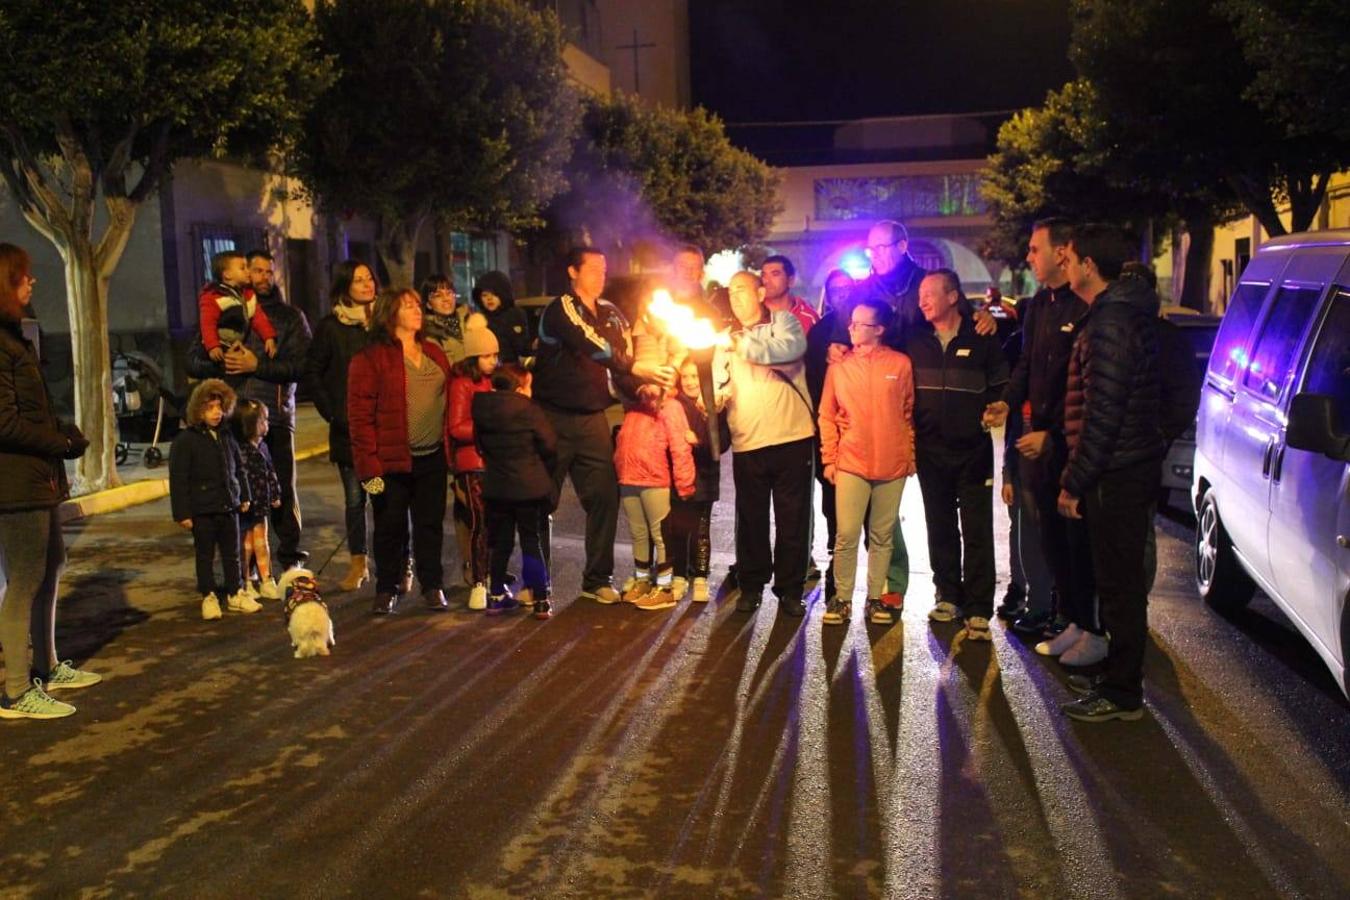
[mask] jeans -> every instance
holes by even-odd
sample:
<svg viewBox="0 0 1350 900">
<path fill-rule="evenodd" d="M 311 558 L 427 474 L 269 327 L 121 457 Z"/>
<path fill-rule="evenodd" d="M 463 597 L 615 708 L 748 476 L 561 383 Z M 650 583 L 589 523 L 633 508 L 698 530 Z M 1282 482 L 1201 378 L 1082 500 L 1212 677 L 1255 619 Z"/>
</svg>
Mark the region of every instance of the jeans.
<svg viewBox="0 0 1350 900">
<path fill-rule="evenodd" d="M 528 501 L 485 500 L 485 511 L 490 547 L 490 567 L 491 589 L 494 594 L 502 594 L 506 588 L 507 570 L 516 536 L 519 535 L 522 561 L 522 582 L 524 587 L 530 589 L 535 600 L 548 598 L 550 590 L 550 578 L 541 543 L 541 532 L 548 515 L 549 499 L 542 498 Z"/>
<path fill-rule="evenodd" d="M 299 547 L 302 529 L 302 519 L 296 488 L 294 437 L 294 424 L 278 416 L 270 420 L 269 427 L 265 440 L 271 455 L 281 489 L 281 506 L 270 511 L 271 525 L 277 536 L 278 544 L 277 558 L 281 569 L 286 569 L 304 560 Z"/>
<path fill-rule="evenodd" d="M 240 541 L 239 518 L 236 513 L 216 513 L 192 516 L 192 532 L 194 544 L 197 587 L 198 593 L 204 596 L 216 590 L 213 568 L 214 555 L 218 552 L 221 560 L 224 592 L 227 598 L 241 589 Z"/>
<path fill-rule="evenodd" d="M 1151 459 L 1104 473 L 1082 500 L 1096 578 L 1102 624 L 1111 639 L 1099 693 L 1120 707 L 1137 709 L 1143 701 L 1143 662 L 1148 639 L 1147 611 L 1148 593 L 1145 560 L 1147 534 L 1153 527 L 1152 515 L 1161 479 L 1159 459 Z"/>
<path fill-rule="evenodd" d="M 375 532 L 376 592 L 383 594 L 393 594 L 404 573 L 410 515 L 412 523 L 412 547 L 417 577 L 424 593 L 443 588 L 442 554 L 447 493 L 448 468 L 443 449 L 425 455 L 413 457 L 411 473 L 384 474 L 385 491 L 372 497 L 375 516 Z"/>
<path fill-rule="evenodd" d="M 29 688 L 31 676 L 46 680 L 59 661 L 54 643 L 56 606 L 60 575 L 67 560 L 57 507 L 0 514 L 0 565 L 6 584 L 0 595 L 0 648 L 5 660 L 4 692 L 12 699 L 16 699 Z M 29 643 L 31 637 L 32 672 L 29 668 Z"/>
<path fill-rule="evenodd" d="M 337 464 L 344 491 L 345 521 L 347 532 L 347 541 L 349 552 L 353 555 L 368 555 L 368 530 L 366 518 L 367 496 L 352 465 Z"/>
<path fill-rule="evenodd" d="M 926 453 L 921 442 L 918 454 L 917 467 L 924 504 L 930 556 L 939 600 L 955 604 L 965 617 L 992 617 L 995 579 L 992 502 L 993 450 L 988 444 L 958 451 L 947 449 L 937 452 L 931 446 Z"/>
<path fill-rule="evenodd" d="M 892 541 L 905 482 L 904 478 L 885 480 L 868 480 L 848 472 L 837 472 L 835 489 L 838 528 L 834 554 L 836 596 L 845 601 L 851 600 L 856 576 L 859 537 L 866 512 L 868 540 L 867 598 L 877 600 L 885 591 L 891 559 Z"/>
<path fill-rule="evenodd" d="M 617 530 L 619 503 L 618 482 L 613 460 L 614 447 L 612 434 L 604 413 L 572 413 L 546 408 L 546 413 L 557 434 L 558 441 L 557 458 L 553 475 L 556 497 L 564 481 L 569 477 L 586 516 L 585 551 L 586 559 L 582 579 L 583 592 L 611 584 L 614 566 L 614 546 Z M 544 548 L 548 553 L 548 538 L 546 534 Z"/>
<path fill-rule="evenodd" d="M 808 518 L 811 514 L 812 488 L 813 438 L 733 453 L 733 472 L 735 488 L 737 575 L 742 591 L 752 596 L 763 590 L 772 575 L 775 593 L 780 597 L 801 598 L 805 578 L 808 550 Z M 774 521 L 773 546 L 770 550 L 770 507 Z"/>
<path fill-rule="evenodd" d="M 1034 614 L 1051 610 L 1053 578 L 1043 550 L 1042 506 L 1035 491 L 1028 486 L 1028 473 L 1039 461 L 1030 460 L 1013 450 L 1016 457 L 1014 464 L 1018 474 L 1013 478 L 1014 504 L 1010 511 L 1010 516 L 1016 525 L 1016 542 L 1012 552 L 1022 576 L 1021 584 L 1026 588 L 1026 609 Z"/>
</svg>

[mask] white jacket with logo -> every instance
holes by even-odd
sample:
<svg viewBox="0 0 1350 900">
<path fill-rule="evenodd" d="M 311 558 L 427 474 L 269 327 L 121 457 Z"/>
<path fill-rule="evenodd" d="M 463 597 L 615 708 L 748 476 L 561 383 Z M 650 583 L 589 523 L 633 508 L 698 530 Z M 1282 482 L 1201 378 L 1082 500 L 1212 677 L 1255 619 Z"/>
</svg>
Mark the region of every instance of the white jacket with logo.
<svg viewBox="0 0 1350 900">
<path fill-rule="evenodd" d="M 768 322 L 743 330 L 733 352 L 722 354 L 729 382 L 728 417 L 733 452 L 744 452 L 810 438 L 814 435 L 814 414 L 805 379 L 806 335 L 799 320 L 789 311 L 773 311 Z"/>
</svg>

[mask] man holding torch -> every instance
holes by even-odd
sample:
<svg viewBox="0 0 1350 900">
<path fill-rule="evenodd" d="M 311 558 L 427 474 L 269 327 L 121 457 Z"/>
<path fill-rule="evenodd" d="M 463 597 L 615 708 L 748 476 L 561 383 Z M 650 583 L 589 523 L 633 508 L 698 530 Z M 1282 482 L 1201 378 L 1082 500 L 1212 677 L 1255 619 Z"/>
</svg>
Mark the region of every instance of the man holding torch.
<svg viewBox="0 0 1350 900">
<path fill-rule="evenodd" d="M 638 384 L 645 381 L 667 388 L 674 386 L 678 373 L 664 361 L 639 362 L 633 357 L 631 327 L 617 307 L 602 298 L 607 270 L 605 255 L 596 248 L 582 247 L 570 251 L 566 263 L 572 289 L 546 306 L 539 325 L 539 347 L 534 376 L 534 396 L 547 415 L 558 436 L 557 460 L 553 475 L 556 491 L 569 476 L 586 515 L 585 555 L 581 597 L 612 605 L 621 599 L 612 582 L 619 503 L 618 481 L 613 459 L 614 445 L 605 410 L 614 403 L 620 390 L 635 395 Z"/>
</svg>

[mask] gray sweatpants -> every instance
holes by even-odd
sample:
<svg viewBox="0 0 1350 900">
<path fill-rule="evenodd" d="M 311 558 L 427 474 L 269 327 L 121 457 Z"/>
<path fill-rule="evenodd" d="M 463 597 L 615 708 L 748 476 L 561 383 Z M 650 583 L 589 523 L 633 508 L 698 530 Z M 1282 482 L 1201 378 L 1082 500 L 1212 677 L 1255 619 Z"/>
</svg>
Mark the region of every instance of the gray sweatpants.
<svg viewBox="0 0 1350 900">
<path fill-rule="evenodd" d="M 45 680 L 58 662 L 54 641 L 56 603 L 60 575 L 64 567 L 66 556 L 57 508 L 0 513 L 0 569 L 5 583 L 0 595 L 0 647 L 5 659 L 5 694 L 16 700 L 30 685 L 28 642 L 31 634 L 33 652 L 32 667 L 37 676 Z"/>
<path fill-rule="evenodd" d="M 905 479 L 871 481 L 846 472 L 837 472 L 835 485 L 837 528 L 834 562 L 836 596 L 845 601 L 851 600 L 856 576 L 858 546 L 864 515 L 870 502 L 871 510 L 868 523 L 868 599 L 878 599 L 885 590 L 892 553 L 892 545 Z"/>
<path fill-rule="evenodd" d="M 656 581 L 666 567 L 666 552 L 661 524 L 669 514 L 671 506 L 669 487 L 645 487 L 621 485 L 620 492 L 622 507 L 628 521 L 633 547 L 636 575 Z"/>
</svg>

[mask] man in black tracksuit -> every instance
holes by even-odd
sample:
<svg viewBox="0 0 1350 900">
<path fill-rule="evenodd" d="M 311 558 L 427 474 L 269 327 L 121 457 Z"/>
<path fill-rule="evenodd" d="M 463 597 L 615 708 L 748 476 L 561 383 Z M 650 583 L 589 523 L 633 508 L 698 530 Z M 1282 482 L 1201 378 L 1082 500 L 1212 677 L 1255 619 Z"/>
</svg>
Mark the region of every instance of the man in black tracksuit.
<svg viewBox="0 0 1350 900">
<path fill-rule="evenodd" d="M 308 553 L 300 548 L 302 520 L 296 488 L 295 459 L 295 405 L 296 383 L 304 378 L 312 335 L 310 326 L 303 312 L 286 302 L 274 279 L 273 261 L 270 254 L 255 250 L 248 254 L 250 278 L 259 305 L 277 331 L 277 352 L 273 358 L 262 352 L 261 340 L 251 330 L 240 347 L 227 349 L 224 361 L 217 363 L 208 357 L 198 341 L 189 349 L 187 367 L 189 374 L 196 378 L 223 378 L 241 398 L 255 400 L 267 406 L 269 430 L 265 438 L 282 489 L 281 506 L 271 511 L 269 517 L 278 539 L 277 559 L 283 569 L 302 564 L 308 559 Z"/>
<path fill-rule="evenodd" d="M 634 364 L 629 325 L 617 307 L 602 298 L 607 266 L 603 253 L 592 248 L 578 248 L 569 253 L 567 269 L 573 289 L 546 306 L 539 325 L 539 347 L 533 382 L 534 397 L 550 419 L 558 438 L 554 483 L 558 491 L 569 475 L 586 515 L 585 558 L 581 597 L 608 604 L 621 599 L 611 584 L 619 506 L 619 488 L 613 460 L 614 445 L 605 410 L 616 401 L 620 390 L 633 394 L 641 380 L 651 380 L 670 388 L 677 378 L 673 368 L 663 363 L 649 368 Z M 549 535 L 544 535 L 544 552 L 548 553 Z"/>
<path fill-rule="evenodd" d="M 1008 369 L 996 335 L 978 335 L 971 319 L 960 314 L 961 287 L 954 271 L 940 268 L 924 277 L 919 288 L 919 304 L 928 326 L 913 328 L 904 349 L 912 361 L 915 383 L 915 439 L 918 473 L 924 504 L 930 554 L 938 601 L 929 618 L 947 622 L 960 615 L 965 618 L 967 639 L 989 641 L 995 582 L 992 499 L 993 473 L 993 444 L 983 422 L 987 406 L 1000 395 L 1008 378 Z"/>
<path fill-rule="evenodd" d="M 1023 422 L 1024 432 L 1015 445 L 1023 515 L 1039 530 L 1046 564 L 1050 569 L 1061 603 L 1073 606 L 1090 603 L 1094 590 L 1089 566 L 1073 566 L 1069 526 L 1056 510 L 1060 476 L 1068 453 L 1063 430 L 1065 384 L 1070 351 L 1089 306 L 1073 293 L 1060 262 L 1072 233 L 1068 221 L 1047 218 L 1034 224 L 1026 258 L 1042 288 L 1027 304 L 1022 316 L 1022 352 L 1012 372 L 1001 403 L 992 411 L 998 425 L 1006 414 Z M 1060 610 L 1029 609 L 1012 624 L 1019 633 L 1039 637 Z"/>
<path fill-rule="evenodd" d="M 1109 638 L 1103 675 L 1098 684 L 1083 678 L 1071 685 L 1086 695 L 1062 708 L 1068 716 L 1083 721 L 1133 720 L 1142 717 L 1143 658 L 1148 637 L 1145 550 L 1161 476 L 1160 464 L 1164 451 L 1158 359 L 1157 296 L 1142 277 L 1120 274 L 1134 247 L 1120 233 L 1100 225 L 1076 228 L 1066 258 L 1066 271 L 1075 293 L 1091 305 L 1070 355 L 1065 405 L 1065 432 L 1069 452 L 1057 505 L 1062 516 L 1086 522 L 1097 589 L 1101 624 Z"/>
</svg>

